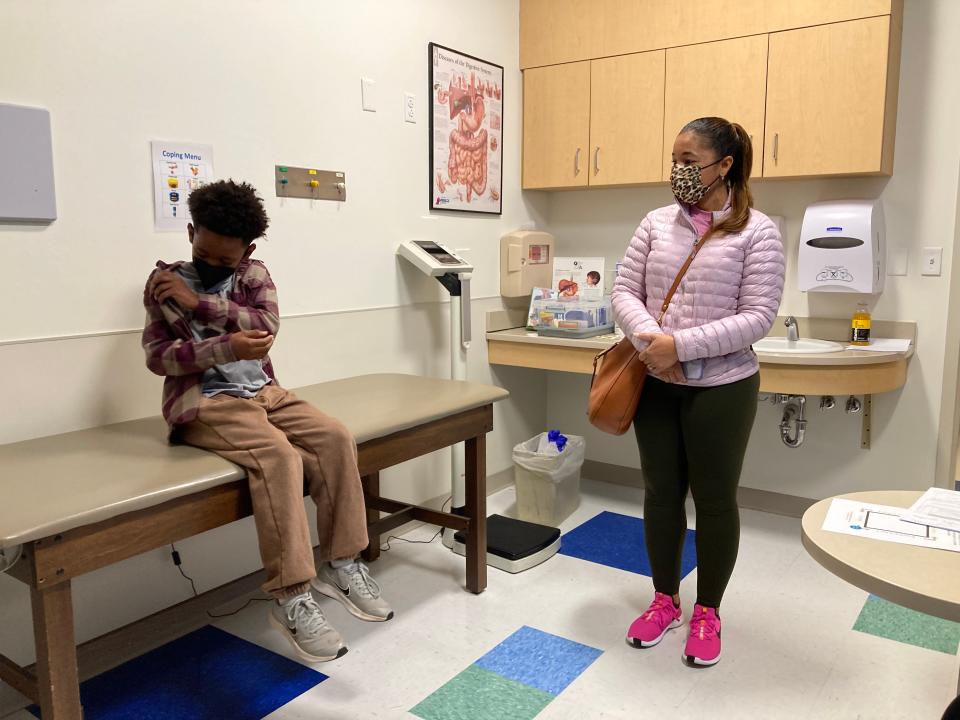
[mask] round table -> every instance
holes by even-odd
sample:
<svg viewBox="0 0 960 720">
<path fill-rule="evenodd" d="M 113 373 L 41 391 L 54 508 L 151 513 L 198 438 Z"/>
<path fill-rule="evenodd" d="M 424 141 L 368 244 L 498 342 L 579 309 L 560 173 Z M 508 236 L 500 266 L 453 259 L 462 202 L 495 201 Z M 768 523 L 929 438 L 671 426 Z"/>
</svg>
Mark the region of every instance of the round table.
<svg viewBox="0 0 960 720">
<path fill-rule="evenodd" d="M 911 609 L 950 620 L 960 622 L 960 553 L 889 542 L 822 530 L 822 525 L 833 498 L 827 498 L 811 506 L 802 516 L 802 543 L 807 552 L 822 566 L 845 581 L 889 601 Z M 916 491 L 871 491 L 839 495 L 835 498 L 906 508 L 912 505 L 923 493 Z"/>
</svg>

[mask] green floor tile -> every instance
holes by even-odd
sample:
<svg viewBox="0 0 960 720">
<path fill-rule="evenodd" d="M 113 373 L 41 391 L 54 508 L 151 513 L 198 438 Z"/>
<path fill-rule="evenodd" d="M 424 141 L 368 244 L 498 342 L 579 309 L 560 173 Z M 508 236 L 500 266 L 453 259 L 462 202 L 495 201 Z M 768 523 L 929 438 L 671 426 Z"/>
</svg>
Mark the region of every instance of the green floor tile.
<svg viewBox="0 0 960 720">
<path fill-rule="evenodd" d="M 874 596 L 869 596 L 854 626 L 854 630 L 896 641 L 945 653 L 955 655 L 960 644 L 960 623 L 945 620 L 908 609 Z"/>
<path fill-rule="evenodd" d="M 475 666 L 470 666 L 409 711 L 414 715 L 425 720 L 531 720 L 554 699 L 553 695 L 521 684 Z"/>
</svg>

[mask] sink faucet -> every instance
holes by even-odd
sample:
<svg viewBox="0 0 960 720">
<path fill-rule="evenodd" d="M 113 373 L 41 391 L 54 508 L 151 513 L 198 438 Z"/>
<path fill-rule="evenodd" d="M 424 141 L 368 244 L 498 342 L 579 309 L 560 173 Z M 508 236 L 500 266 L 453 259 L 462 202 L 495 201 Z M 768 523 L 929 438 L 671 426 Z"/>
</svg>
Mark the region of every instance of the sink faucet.
<svg viewBox="0 0 960 720">
<path fill-rule="evenodd" d="M 799 332 L 796 318 L 793 316 L 788 316 L 784 323 L 788 330 L 787 339 L 791 342 L 795 342 L 799 340 Z"/>
</svg>

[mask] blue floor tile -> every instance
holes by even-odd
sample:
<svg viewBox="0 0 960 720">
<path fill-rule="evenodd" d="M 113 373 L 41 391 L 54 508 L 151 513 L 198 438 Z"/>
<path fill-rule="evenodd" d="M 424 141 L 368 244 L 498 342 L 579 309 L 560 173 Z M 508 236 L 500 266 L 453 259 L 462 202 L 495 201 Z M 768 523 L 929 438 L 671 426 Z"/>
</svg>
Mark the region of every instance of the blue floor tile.
<svg viewBox="0 0 960 720">
<path fill-rule="evenodd" d="M 592 562 L 648 576 L 652 574 L 644 540 L 644 521 L 640 518 L 604 511 L 562 536 L 560 553 Z M 695 534 L 694 530 L 687 530 L 682 553 L 681 578 L 686 577 L 696 566 Z"/>
<path fill-rule="evenodd" d="M 326 679 L 326 675 L 211 626 L 207 626 L 83 683 L 80 691 L 86 720 L 260 720 Z M 29 708 L 33 714 L 39 718 L 38 708 Z"/>
<path fill-rule="evenodd" d="M 556 696 L 560 693 L 602 654 L 601 650 L 529 627 L 524 626 L 478 660 L 474 665 L 528 686 Z"/>
</svg>

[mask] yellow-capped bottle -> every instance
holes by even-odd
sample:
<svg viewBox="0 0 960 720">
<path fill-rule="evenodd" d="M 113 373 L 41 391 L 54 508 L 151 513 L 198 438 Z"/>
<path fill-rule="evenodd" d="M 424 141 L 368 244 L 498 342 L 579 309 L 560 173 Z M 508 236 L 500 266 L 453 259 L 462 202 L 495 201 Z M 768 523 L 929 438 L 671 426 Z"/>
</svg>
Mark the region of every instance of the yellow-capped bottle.
<svg viewBox="0 0 960 720">
<path fill-rule="evenodd" d="M 851 323 L 851 344 L 857 346 L 867 346 L 870 342 L 871 318 L 867 304 L 861 303 L 853 315 Z"/>
</svg>

